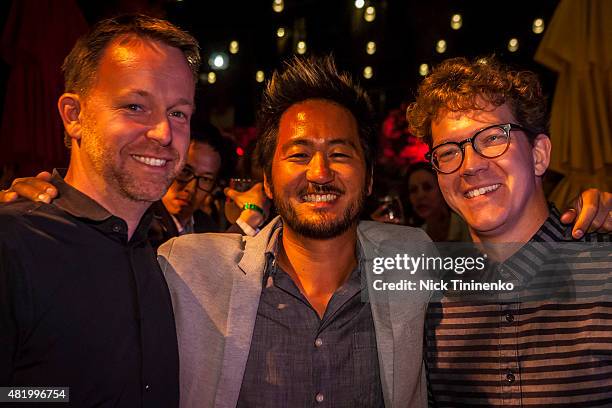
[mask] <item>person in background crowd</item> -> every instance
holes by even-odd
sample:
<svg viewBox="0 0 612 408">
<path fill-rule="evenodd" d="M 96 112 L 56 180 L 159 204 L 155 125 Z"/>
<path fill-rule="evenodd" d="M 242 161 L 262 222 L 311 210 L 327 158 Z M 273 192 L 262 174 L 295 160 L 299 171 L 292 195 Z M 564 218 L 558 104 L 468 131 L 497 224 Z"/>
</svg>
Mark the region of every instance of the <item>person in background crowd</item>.
<svg viewBox="0 0 612 408">
<path fill-rule="evenodd" d="M 0 384 L 16 386 L 65 386 L 70 387 L 68 407 L 176 407 L 179 401 L 178 354 L 174 317 L 168 288 L 146 237 L 151 219 L 150 205 L 161 198 L 183 166 L 189 141 L 189 125 L 194 106 L 194 95 L 200 60 L 198 43 L 193 37 L 166 21 L 139 15 L 130 15 L 102 21 L 78 41 L 64 62 L 65 92 L 59 97 L 58 106 L 70 148 L 70 164 L 65 175 L 55 170 L 51 182 L 59 194 L 51 204 L 23 200 L 0 206 Z"/>
<path fill-rule="evenodd" d="M 420 162 L 411 166 L 407 175 L 407 189 L 409 202 L 412 209 L 418 218 L 424 223 L 420 226 L 424 229 L 434 242 L 470 241 L 470 235 L 466 224 L 456 213 L 449 208 L 445 201 L 439 188 L 435 172 L 429 163 Z"/>
<path fill-rule="evenodd" d="M 569 228 L 563 225 L 559 211 L 547 203 L 542 186 L 542 179 L 550 160 L 551 144 L 548 134 L 547 104 L 536 75 L 525 71 L 515 71 L 491 58 L 482 58 L 471 62 L 461 57 L 442 62 L 420 85 L 416 101 L 408 109 L 408 119 L 416 134 L 425 138 L 431 149 L 429 155 L 445 200 L 468 224 L 473 241 L 483 247 L 495 262 L 489 271 L 494 279 L 502 279 L 521 289 L 511 301 L 465 302 L 466 292 L 451 293 L 429 306 L 425 341 L 431 398 L 433 406 L 609 406 L 612 402 L 612 382 L 611 369 L 612 304 L 605 290 L 612 282 L 611 263 L 593 258 L 591 250 L 566 249 L 553 243 L 580 241 L 610 241 L 610 233 L 583 233 L 574 238 Z M 598 222 L 604 229 L 610 225 L 610 193 L 602 193 L 607 206 Z M 560 300 L 542 293 L 542 289 L 572 290 L 573 297 Z M 565 281 L 568 265 L 574 269 L 571 281 Z M 603 284 L 604 292 L 597 292 Z"/>
<path fill-rule="evenodd" d="M 222 163 L 223 140 L 218 130 L 210 124 L 202 124 L 196 129 L 193 125 L 191 131 L 191 139 L 187 154 L 185 165 L 161 200 L 153 204 L 154 219 L 149 232 L 149 240 L 155 249 L 164 242 L 173 237 L 194 232 L 218 232 L 218 227 L 209 215 L 197 210 L 211 193 L 215 186 Z"/>
</svg>

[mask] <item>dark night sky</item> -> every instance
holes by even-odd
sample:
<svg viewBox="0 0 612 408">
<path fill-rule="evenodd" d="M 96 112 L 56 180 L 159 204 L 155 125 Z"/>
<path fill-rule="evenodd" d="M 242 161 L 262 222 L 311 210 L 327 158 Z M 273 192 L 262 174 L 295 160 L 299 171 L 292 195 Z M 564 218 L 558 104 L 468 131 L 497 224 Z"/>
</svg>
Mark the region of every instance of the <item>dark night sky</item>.
<svg viewBox="0 0 612 408">
<path fill-rule="evenodd" d="M 267 79 L 280 62 L 294 53 L 296 42 L 300 39 L 307 41 L 308 53 L 321 54 L 333 52 L 340 68 L 352 72 L 368 90 L 379 114 L 398 107 L 402 101 L 411 101 L 421 77 L 418 72 L 420 64 L 435 64 L 446 58 L 457 56 L 472 57 L 495 54 L 503 61 L 540 73 L 547 94 L 553 94 L 556 75 L 532 60 L 543 34 L 533 34 L 531 27 L 535 18 L 543 18 L 545 23 L 549 23 L 559 0 L 366 0 L 363 9 L 356 9 L 354 0 L 285 0 L 282 13 L 273 12 L 272 0 L 243 1 L 221 0 L 114 0 L 102 1 L 76 0 L 89 23 L 124 12 L 141 12 L 167 18 L 197 36 L 202 48 L 204 78 L 209 70 L 207 62 L 212 52 L 223 51 L 230 57 L 228 70 L 217 72 L 217 82 L 211 85 L 204 81 L 198 85 L 198 114 L 207 117 L 211 111 L 221 111 L 233 105 L 236 126 L 249 126 L 253 124 L 255 111 L 264 84 L 255 82 L 255 71 L 263 70 Z M 0 66 L 0 94 L 4 94 L 9 68 L 3 62 Z M 363 20 L 364 9 L 371 5 L 376 8 L 376 19 L 369 23 Z M 460 13 L 464 23 L 458 31 L 450 27 L 451 15 Z M 435 44 L 440 39 L 446 39 L 448 49 L 442 55 L 435 52 Z M 511 54 L 506 48 L 511 37 L 519 39 L 519 50 Z M 234 56 L 227 51 L 230 40 L 239 40 L 239 52 Z M 11 2 L 3 2 L 0 11 L 0 27 L 3 23 Z M 276 36 L 277 27 L 287 28 L 287 34 L 281 44 Z M 369 80 L 362 77 L 364 66 L 373 67 L 374 76 Z M 366 54 L 367 41 L 376 41 L 376 54 Z"/>
<path fill-rule="evenodd" d="M 215 50 L 222 51 L 231 57 L 228 69 L 217 73 L 217 82 L 211 85 L 204 82 L 200 84 L 199 110 L 204 113 L 228 105 L 235 106 L 236 125 L 252 125 L 254 111 L 263 85 L 255 81 L 256 70 L 263 70 L 267 78 L 283 59 L 293 54 L 297 40 L 303 39 L 307 42 L 308 52 L 318 54 L 333 52 L 341 68 L 351 71 L 369 91 L 376 106 L 380 112 L 399 106 L 401 100 L 410 100 L 421 77 L 418 72 L 421 63 L 435 64 L 448 57 L 489 55 L 494 53 L 502 60 L 540 73 L 547 91 L 552 93 L 555 78 L 553 74 L 533 61 L 533 55 L 542 36 L 531 31 L 533 20 L 539 17 L 549 22 L 559 0 L 512 0 L 508 1 L 456 0 L 431 0 L 423 1 L 405 0 L 365 1 L 365 7 L 357 10 L 354 0 L 285 0 L 283 12 L 273 12 L 271 0 L 243 1 L 177 0 L 152 2 L 142 1 L 79 2 L 87 19 L 92 22 L 120 11 L 150 8 L 195 35 L 201 43 L 204 63 Z M 363 20 L 363 12 L 369 4 L 376 8 L 376 19 L 370 23 Z M 449 24 L 454 13 L 462 14 L 463 27 L 454 31 Z M 507 43 L 512 36 L 519 40 L 519 49 L 515 54 L 507 51 Z M 435 52 L 435 44 L 440 39 L 446 39 L 448 49 L 443 55 Z M 283 45 L 278 42 L 276 31 L 281 25 L 288 30 Z M 230 40 L 238 40 L 240 50 L 235 56 L 228 53 Z M 365 52 L 367 41 L 375 41 L 377 50 L 373 56 Z M 367 80 L 361 75 L 366 65 L 373 67 L 374 77 Z M 208 72 L 208 65 L 203 64 L 203 72 Z"/>
</svg>

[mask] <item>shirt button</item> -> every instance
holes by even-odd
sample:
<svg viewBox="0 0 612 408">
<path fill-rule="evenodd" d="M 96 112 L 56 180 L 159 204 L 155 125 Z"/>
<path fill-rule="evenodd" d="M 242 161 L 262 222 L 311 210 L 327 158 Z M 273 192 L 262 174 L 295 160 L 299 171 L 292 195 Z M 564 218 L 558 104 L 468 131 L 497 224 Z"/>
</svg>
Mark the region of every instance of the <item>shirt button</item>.
<svg viewBox="0 0 612 408">
<path fill-rule="evenodd" d="M 148 385 L 149 384 L 145 385 L 145 390 L 149 391 L 150 390 L 150 386 Z"/>
<path fill-rule="evenodd" d="M 314 343 L 317 348 L 322 346 L 323 344 L 323 340 L 321 338 L 317 338 Z"/>
<path fill-rule="evenodd" d="M 324 400 L 324 395 L 322 393 L 318 393 L 315 397 L 316 402 L 318 403 L 322 403 Z"/>
<path fill-rule="evenodd" d="M 511 313 L 508 313 L 505 315 L 505 319 L 508 321 L 506 322 L 512 323 L 514 321 L 514 317 Z"/>
<path fill-rule="evenodd" d="M 515 380 L 515 376 L 512 372 L 508 372 L 506 376 L 506 379 L 508 383 L 513 383 Z"/>
<path fill-rule="evenodd" d="M 118 225 L 116 224 L 112 226 L 112 231 L 113 231 L 117 233 L 121 231 L 121 227 Z"/>
</svg>

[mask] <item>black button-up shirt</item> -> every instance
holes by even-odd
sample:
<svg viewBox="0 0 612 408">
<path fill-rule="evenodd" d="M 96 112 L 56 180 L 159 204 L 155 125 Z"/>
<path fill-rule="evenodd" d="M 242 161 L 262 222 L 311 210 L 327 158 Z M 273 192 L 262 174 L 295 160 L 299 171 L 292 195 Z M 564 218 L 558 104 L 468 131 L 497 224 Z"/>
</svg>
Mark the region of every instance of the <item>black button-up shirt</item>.
<svg viewBox="0 0 612 408">
<path fill-rule="evenodd" d="M 88 197 L 65 183 L 56 172 L 52 182 L 58 189 L 59 195 L 51 205 L 22 201 L 0 207 L 0 386 L 70 386 L 70 403 L 61 406 L 88 407 L 174 407 L 178 405 L 178 351 L 172 307 L 168 289 L 146 235 L 151 215 L 146 213 L 131 239 L 127 239 L 127 224 L 121 219 L 112 215 Z"/>
<path fill-rule="evenodd" d="M 374 325 L 369 302 L 362 302 L 360 294 L 362 290 L 360 277 L 361 263 L 352 273 L 348 281 L 335 292 L 329 302 L 322 320 L 289 276 L 274 261 L 281 230 L 277 229 L 274 233 L 267 250 L 268 261 L 249 354 L 238 402 L 238 407 L 298 407 L 313 406 L 346 407 L 384 407 L 380 376 Z"/>
</svg>

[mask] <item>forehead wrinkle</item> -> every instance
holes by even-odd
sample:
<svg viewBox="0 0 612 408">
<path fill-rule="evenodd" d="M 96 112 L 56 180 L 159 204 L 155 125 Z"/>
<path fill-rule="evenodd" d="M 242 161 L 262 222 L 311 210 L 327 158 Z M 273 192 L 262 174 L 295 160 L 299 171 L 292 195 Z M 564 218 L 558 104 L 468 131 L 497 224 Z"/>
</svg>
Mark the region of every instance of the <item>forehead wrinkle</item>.
<svg viewBox="0 0 612 408">
<path fill-rule="evenodd" d="M 357 148 L 354 142 L 343 138 L 336 138 L 328 140 L 324 137 L 314 137 L 302 136 L 300 135 L 289 140 L 283 146 L 287 148 L 293 146 L 303 146 L 312 147 L 318 144 L 329 145 L 327 146 L 346 145 L 355 148 Z"/>
</svg>

